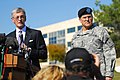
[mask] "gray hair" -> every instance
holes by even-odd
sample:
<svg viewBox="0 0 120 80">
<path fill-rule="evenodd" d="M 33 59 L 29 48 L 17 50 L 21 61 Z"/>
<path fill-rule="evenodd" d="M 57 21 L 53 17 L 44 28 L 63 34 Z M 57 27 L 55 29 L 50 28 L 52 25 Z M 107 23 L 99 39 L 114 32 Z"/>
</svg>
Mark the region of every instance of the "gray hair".
<svg viewBox="0 0 120 80">
<path fill-rule="evenodd" d="M 15 9 L 14 9 L 11 14 L 11 18 L 13 18 L 13 14 L 16 13 L 18 13 L 23 12 L 25 15 L 26 17 L 26 13 L 24 9 L 19 7 Z"/>
</svg>

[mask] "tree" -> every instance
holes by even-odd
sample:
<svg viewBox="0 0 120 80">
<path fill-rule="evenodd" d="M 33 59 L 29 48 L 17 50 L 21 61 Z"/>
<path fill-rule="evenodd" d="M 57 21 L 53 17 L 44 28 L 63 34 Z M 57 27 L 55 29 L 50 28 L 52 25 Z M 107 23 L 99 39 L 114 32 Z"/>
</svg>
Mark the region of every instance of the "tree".
<svg viewBox="0 0 120 80">
<path fill-rule="evenodd" d="M 65 45 L 59 44 L 50 44 L 47 46 L 49 53 L 49 60 L 51 61 L 55 60 L 56 61 L 63 62 L 64 61 L 65 51 Z"/>
<path fill-rule="evenodd" d="M 96 16 L 95 21 L 99 22 L 101 24 L 102 22 L 103 26 L 111 27 L 114 27 L 115 31 L 119 32 L 120 34 L 120 0 L 112 0 L 113 3 L 109 5 L 100 4 L 100 1 L 98 0 L 96 0 L 95 5 L 96 3 L 96 7 L 97 5 L 100 9 L 99 10 L 95 10 L 94 12 L 95 16 Z"/>
<path fill-rule="evenodd" d="M 117 53 L 117 57 L 120 57 L 120 34 L 119 36 L 120 32 L 120 0 L 112 0 L 112 4 L 108 5 L 100 4 L 100 0 L 96 0 L 96 2 L 95 3 L 97 7 L 98 5 L 99 9 L 98 10 L 94 10 L 95 19 L 95 23 L 96 22 L 99 24 L 103 24 L 103 26 L 110 27 L 114 27 L 114 32 L 110 34 L 110 35 L 112 39 L 115 44 L 116 51 Z"/>
<path fill-rule="evenodd" d="M 120 57 L 120 36 L 119 36 L 114 33 L 112 33 L 111 36 L 112 39 L 115 44 L 116 54 L 117 52 L 117 58 Z"/>
</svg>

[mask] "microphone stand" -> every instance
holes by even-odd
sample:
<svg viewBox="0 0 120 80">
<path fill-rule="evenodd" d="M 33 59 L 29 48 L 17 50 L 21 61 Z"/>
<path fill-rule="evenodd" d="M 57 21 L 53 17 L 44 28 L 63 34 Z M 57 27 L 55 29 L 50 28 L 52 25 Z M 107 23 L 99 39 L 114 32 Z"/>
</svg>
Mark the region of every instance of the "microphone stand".
<svg viewBox="0 0 120 80">
<path fill-rule="evenodd" d="M 35 75 L 33 70 L 32 61 L 30 60 L 31 48 L 27 48 L 29 49 L 25 51 L 25 55 L 23 56 L 25 56 L 25 60 L 27 64 L 26 71 L 27 69 L 27 73 L 30 79 L 31 78 L 35 76 L 33 75 Z"/>
</svg>

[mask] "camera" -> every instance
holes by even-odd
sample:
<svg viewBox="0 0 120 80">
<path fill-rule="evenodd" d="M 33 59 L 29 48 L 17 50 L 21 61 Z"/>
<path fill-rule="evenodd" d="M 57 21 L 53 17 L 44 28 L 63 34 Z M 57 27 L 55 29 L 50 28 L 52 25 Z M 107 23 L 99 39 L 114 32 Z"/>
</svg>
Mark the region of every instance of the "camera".
<svg viewBox="0 0 120 80">
<path fill-rule="evenodd" d="M 2 62 L 2 54 L 4 51 L 5 44 L 6 36 L 5 38 L 5 33 L 0 33 L 0 62 Z"/>
<path fill-rule="evenodd" d="M 5 44 L 6 39 L 5 34 L 6 33 L 0 33 L 0 53 L 2 51 L 3 47 Z"/>
</svg>

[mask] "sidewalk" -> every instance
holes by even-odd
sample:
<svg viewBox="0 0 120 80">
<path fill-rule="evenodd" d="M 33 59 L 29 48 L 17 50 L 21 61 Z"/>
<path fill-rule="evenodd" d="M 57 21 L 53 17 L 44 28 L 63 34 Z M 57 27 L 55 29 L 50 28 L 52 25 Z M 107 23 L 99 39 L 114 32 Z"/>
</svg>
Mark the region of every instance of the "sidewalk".
<svg viewBox="0 0 120 80">
<path fill-rule="evenodd" d="M 116 65 L 114 66 L 120 66 L 120 58 L 117 58 L 116 61 Z"/>
<path fill-rule="evenodd" d="M 61 67 L 61 68 L 65 68 L 64 64 L 50 64 L 47 62 L 43 62 L 45 63 L 40 63 L 41 68 L 48 67 L 46 66 L 53 65 L 57 65 Z"/>
<path fill-rule="evenodd" d="M 120 73 L 120 58 L 117 58 L 116 60 L 115 71 Z"/>
</svg>

